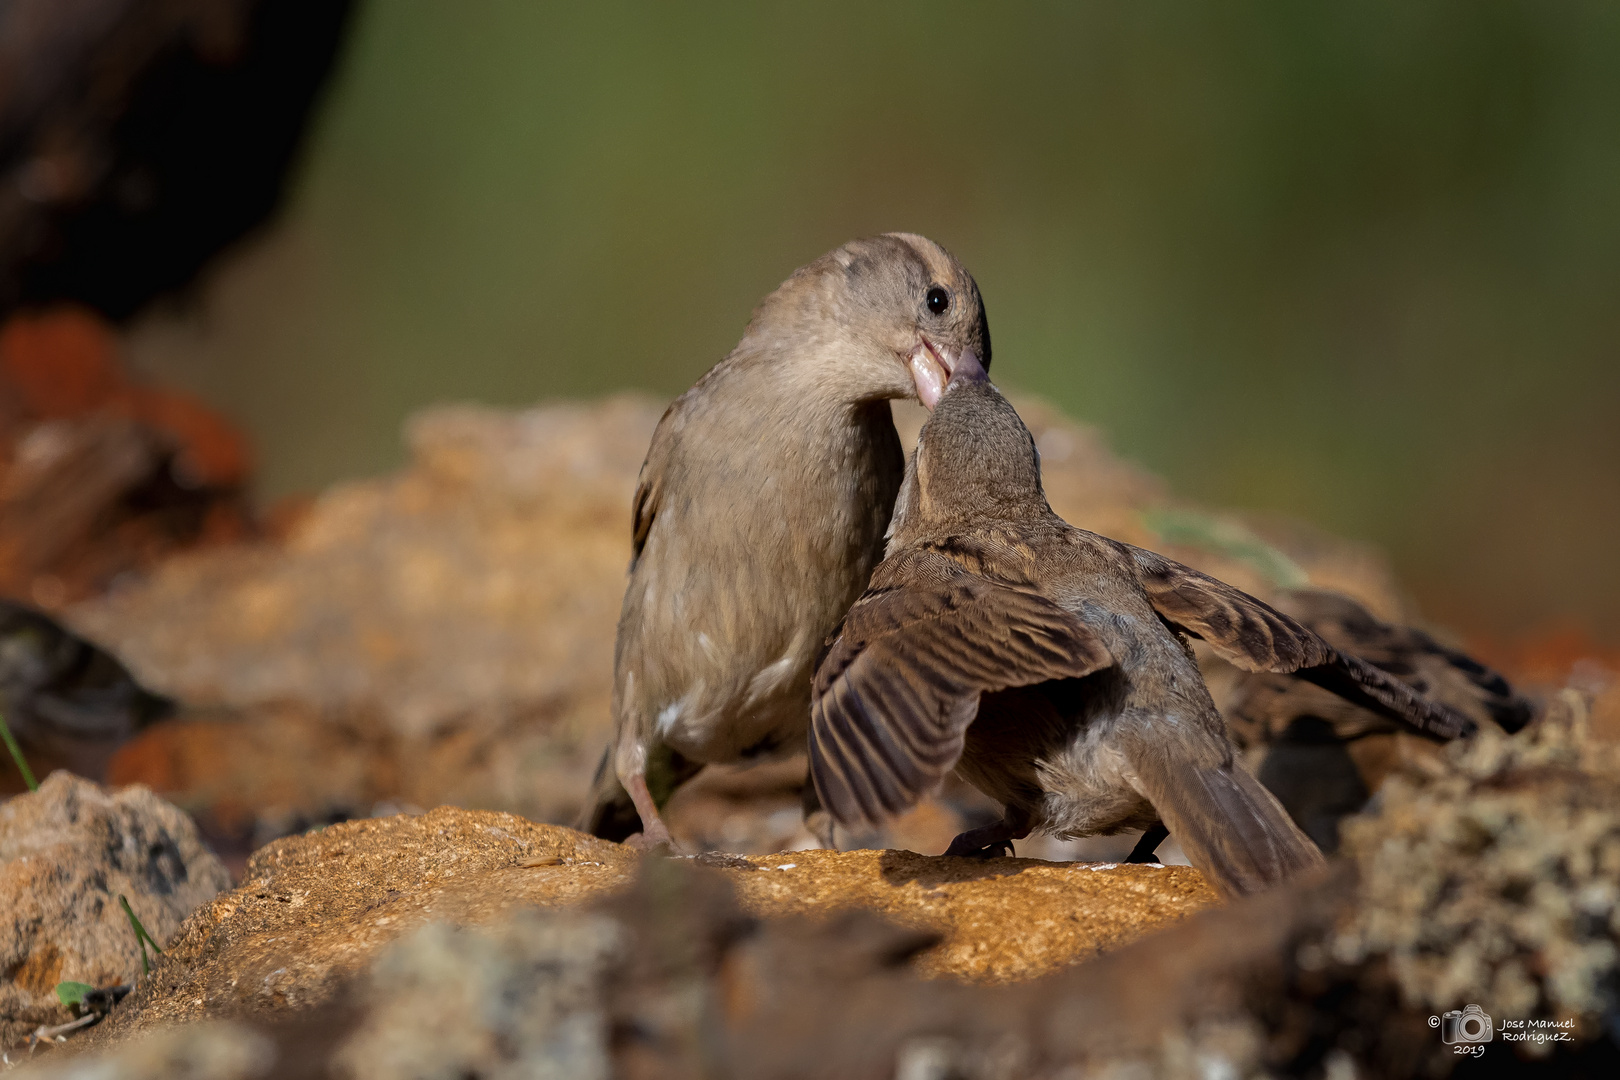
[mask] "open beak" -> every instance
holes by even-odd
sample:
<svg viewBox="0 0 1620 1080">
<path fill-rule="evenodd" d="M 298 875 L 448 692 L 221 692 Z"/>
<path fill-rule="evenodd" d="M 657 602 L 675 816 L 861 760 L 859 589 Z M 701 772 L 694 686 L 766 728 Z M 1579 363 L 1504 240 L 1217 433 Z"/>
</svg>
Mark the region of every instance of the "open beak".
<svg viewBox="0 0 1620 1080">
<path fill-rule="evenodd" d="M 908 366 L 914 381 L 918 398 L 925 408 L 933 410 L 949 383 L 961 381 L 978 381 L 987 377 L 973 349 L 966 349 L 960 355 L 939 347 L 924 337 L 907 358 Z"/>
</svg>

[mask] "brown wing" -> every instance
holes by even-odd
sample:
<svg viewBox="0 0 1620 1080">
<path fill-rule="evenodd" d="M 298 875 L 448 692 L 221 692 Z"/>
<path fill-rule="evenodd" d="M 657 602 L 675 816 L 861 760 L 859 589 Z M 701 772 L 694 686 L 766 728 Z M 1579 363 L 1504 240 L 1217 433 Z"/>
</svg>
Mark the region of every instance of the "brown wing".
<svg viewBox="0 0 1620 1080">
<path fill-rule="evenodd" d="M 815 677 L 810 742 L 811 772 L 822 804 L 842 826 L 855 827 L 882 822 L 910 807 L 948 773 L 962 753 L 964 734 L 976 715 L 980 693 L 1089 674 L 1114 663 L 1104 647 L 1082 622 L 1042 596 L 967 573 L 940 555 L 909 559 L 908 573 L 893 587 L 870 590 L 851 611 Z"/>
<path fill-rule="evenodd" d="M 1129 548 L 1140 581 L 1156 611 L 1170 623 L 1204 640 L 1223 658 L 1243 671 L 1288 673 L 1329 662 L 1335 654 L 1331 646 L 1296 621 L 1244 592 L 1184 565 L 1143 549 Z"/>
<path fill-rule="evenodd" d="M 1477 726 L 1468 716 L 1447 704 L 1430 700 L 1396 678 L 1354 656 L 1343 655 L 1305 626 L 1246 593 L 1183 565 L 1143 549 L 1129 548 L 1140 581 L 1156 611 L 1168 622 L 1206 641 L 1218 655 L 1243 671 L 1294 674 L 1341 697 L 1431 737 L 1448 739 L 1471 733 Z"/>
</svg>

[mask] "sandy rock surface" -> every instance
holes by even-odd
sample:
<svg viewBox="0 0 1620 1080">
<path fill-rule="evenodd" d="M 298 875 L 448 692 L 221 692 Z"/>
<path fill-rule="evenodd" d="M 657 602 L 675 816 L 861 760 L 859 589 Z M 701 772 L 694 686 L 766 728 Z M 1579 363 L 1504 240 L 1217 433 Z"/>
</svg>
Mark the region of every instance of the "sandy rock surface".
<svg viewBox="0 0 1620 1080">
<path fill-rule="evenodd" d="M 211 901 L 190 919 L 151 978 L 120 1008 L 108 1029 L 317 1006 L 329 1002 L 346 980 L 367 971 L 390 942 L 427 924 L 492 925 L 523 908 L 561 909 L 601 900 L 628 885 L 640 862 L 631 849 L 507 814 L 442 807 L 426 814 L 355 821 L 276 841 L 252 857 L 242 886 Z M 698 863 L 732 884 L 744 912 L 760 918 L 866 911 L 939 939 L 920 971 L 992 983 L 1025 979 L 1074 964 L 1216 903 L 1216 895 L 1192 868 L 1069 864 L 932 858 L 905 852 L 805 852 L 769 857 L 708 856 L 661 861 Z"/>
<path fill-rule="evenodd" d="M 1027 859 L 978 860 L 920 855 L 899 850 L 839 852 L 811 850 L 748 859 L 761 872 L 730 875 L 743 909 L 760 916 L 813 915 L 851 908 L 873 911 L 895 924 L 941 935 L 941 943 L 919 959 L 919 972 L 992 983 L 1021 981 L 1060 970 L 1219 902 L 1216 894 L 1199 872 L 1188 866 L 1058 863 Z"/>
<path fill-rule="evenodd" d="M 612 640 L 629 552 L 629 496 L 661 407 L 645 397 L 621 396 L 594 405 L 560 404 L 519 412 L 461 406 L 432 409 L 409 421 L 410 467 L 395 476 L 337 486 L 320 496 L 284 545 L 246 546 L 170 561 L 153 578 L 74 609 L 72 620 L 94 639 L 108 643 L 149 686 L 191 703 L 242 706 L 292 699 L 326 710 L 372 709 L 402 736 L 427 736 L 472 713 L 515 713 L 553 701 L 595 705 L 610 685 Z"/>
<path fill-rule="evenodd" d="M 140 787 L 111 792 L 63 771 L 48 776 L 36 793 L 16 796 L 0 804 L 0 1045 L 8 1046 L 41 1024 L 54 1025 L 73 1019 L 53 993 L 59 981 L 82 982 L 98 988 L 133 982 L 141 969 L 139 945 L 117 898 L 122 894 L 153 939 L 165 946 L 191 912 L 231 884 L 222 862 L 204 847 L 192 822 L 184 813 Z"/>
<path fill-rule="evenodd" d="M 801 852 L 761 858 L 636 859 L 624 849 L 504 815 L 451 810 L 344 825 L 275 843 L 254 859 L 250 882 L 204 907 L 188 923 L 152 980 L 70 1048 L 98 1057 L 45 1057 L 39 1076 L 131 1075 L 373 1077 L 755 1078 L 1045 1080 L 1083 1076 L 1445 1076 L 1458 1062 L 1428 1018 L 1475 1000 L 1497 1018 L 1499 1035 L 1479 1067 L 1492 1075 L 1611 1075 L 1616 1045 L 1606 1035 L 1620 932 L 1619 746 L 1601 738 L 1589 696 L 1565 690 L 1539 724 L 1513 738 L 1489 732 L 1397 773 L 1383 802 L 1353 821 L 1340 862 L 1276 890 L 1180 917 L 1204 887 L 1187 871 L 925 858 L 901 852 Z M 1173 914 L 1133 942 L 1117 937 L 1131 910 Z M 1566 1033 L 1567 1041 L 1509 1040 L 1505 1032 Z M 1053 933 L 1057 915 L 1075 915 L 1082 930 Z"/>
</svg>

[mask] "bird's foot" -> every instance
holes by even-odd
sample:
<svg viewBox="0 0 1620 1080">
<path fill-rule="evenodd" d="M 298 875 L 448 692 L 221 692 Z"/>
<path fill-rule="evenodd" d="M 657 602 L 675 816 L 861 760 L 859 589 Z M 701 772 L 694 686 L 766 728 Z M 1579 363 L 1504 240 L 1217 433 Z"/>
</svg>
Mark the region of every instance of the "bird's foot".
<svg viewBox="0 0 1620 1080">
<path fill-rule="evenodd" d="M 1128 864 L 1149 864 L 1159 862 L 1155 849 L 1169 837 L 1168 829 L 1161 822 L 1147 829 L 1138 841 L 1130 854 L 1124 861 Z"/>
<path fill-rule="evenodd" d="M 666 826 L 660 821 L 638 833 L 633 834 L 624 841 L 624 845 L 644 855 L 660 854 L 665 855 L 679 854 L 679 850 Z"/>
<path fill-rule="evenodd" d="M 976 841 L 968 834 L 963 834 L 954 839 L 944 854 L 948 856 L 966 857 L 984 860 L 1002 857 L 1012 857 L 1014 853 L 1013 842 L 1009 839 L 1003 839 L 981 846 L 976 846 Z"/>
</svg>

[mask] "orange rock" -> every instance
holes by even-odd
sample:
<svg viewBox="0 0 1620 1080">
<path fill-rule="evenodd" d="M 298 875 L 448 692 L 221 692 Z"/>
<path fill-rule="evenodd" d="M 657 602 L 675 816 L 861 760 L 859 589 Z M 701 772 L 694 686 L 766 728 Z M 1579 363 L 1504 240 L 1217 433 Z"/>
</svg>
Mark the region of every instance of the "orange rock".
<svg viewBox="0 0 1620 1080">
<path fill-rule="evenodd" d="M 178 450 L 181 479 L 196 487 L 230 488 L 244 484 L 252 472 L 252 456 L 245 436 L 226 419 L 197 398 L 183 392 L 147 387 L 134 387 L 129 390 L 121 403 L 139 421 L 168 436 Z"/>
<path fill-rule="evenodd" d="M 24 412 L 41 419 L 61 419 L 78 417 L 106 406 L 127 386 L 118 359 L 116 338 L 107 323 L 93 312 L 75 307 L 60 307 L 38 313 L 15 315 L 0 328 L 0 372 L 20 396 Z"/>
</svg>

